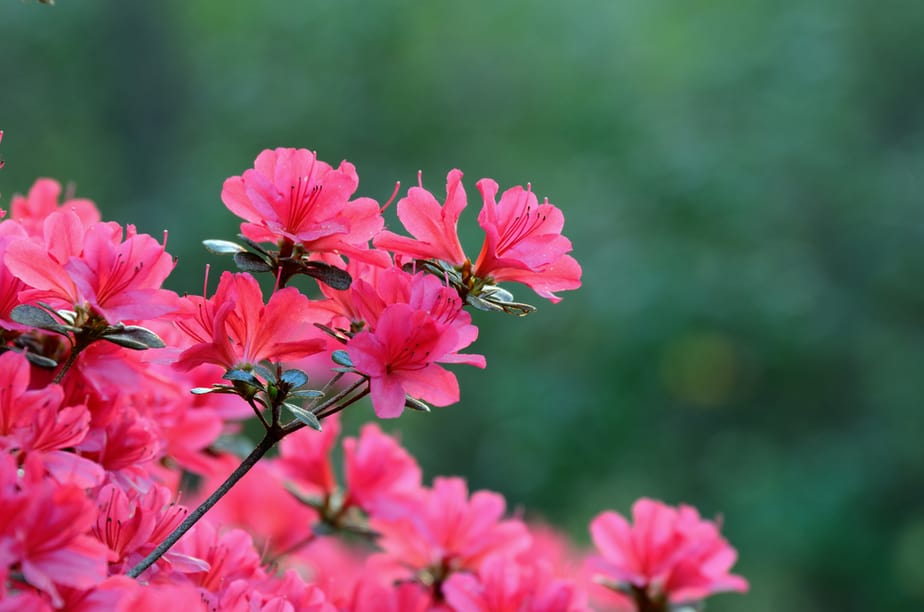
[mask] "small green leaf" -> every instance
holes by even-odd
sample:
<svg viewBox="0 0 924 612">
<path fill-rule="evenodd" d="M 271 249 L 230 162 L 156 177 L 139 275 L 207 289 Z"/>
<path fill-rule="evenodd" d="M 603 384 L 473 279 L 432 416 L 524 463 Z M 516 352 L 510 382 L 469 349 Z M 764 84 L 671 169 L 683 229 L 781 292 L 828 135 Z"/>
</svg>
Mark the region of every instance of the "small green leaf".
<svg viewBox="0 0 924 612">
<path fill-rule="evenodd" d="M 234 369 L 226 372 L 221 378 L 235 382 L 241 382 L 257 388 L 263 389 L 263 384 L 249 371 L 238 369 Z"/>
<path fill-rule="evenodd" d="M 44 309 L 33 305 L 18 305 L 10 312 L 10 318 L 14 321 L 23 325 L 45 329 L 51 329 L 57 327 L 61 327 L 60 322 Z"/>
<path fill-rule="evenodd" d="M 252 249 L 258 253 L 265 255 L 269 255 L 268 251 L 262 247 L 260 243 L 254 241 L 247 237 L 242 234 L 236 235 L 248 246 Z"/>
<path fill-rule="evenodd" d="M 55 368 L 58 365 L 56 361 L 48 357 L 27 351 L 23 351 L 22 353 L 30 363 L 39 367 L 49 369 Z"/>
<path fill-rule="evenodd" d="M 202 243 L 209 252 L 215 254 L 224 255 L 240 253 L 246 252 L 246 248 L 236 243 L 228 241 L 215 239 L 211 239 L 205 240 Z"/>
<path fill-rule="evenodd" d="M 284 401 L 283 405 L 297 420 L 318 431 L 323 431 L 319 420 L 313 413 L 299 406 Z"/>
<path fill-rule="evenodd" d="M 303 262 L 303 267 L 304 273 L 337 290 L 345 290 L 350 288 L 352 281 L 352 277 L 345 271 L 339 268 L 321 262 L 311 261 Z"/>
<path fill-rule="evenodd" d="M 288 384 L 291 388 L 296 389 L 308 383 L 308 375 L 303 371 L 295 369 L 284 371 L 280 377 L 280 381 Z"/>
<path fill-rule="evenodd" d="M 315 399 L 324 396 L 324 393 L 320 391 L 311 389 L 304 390 L 299 390 L 293 391 L 287 396 L 291 398 L 302 399 Z"/>
<path fill-rule="evenodd" d="M 210 448 L 221 451 L 229 452 L 239 457 L 245 457 L 250 454 L 254 447 L 253 441 L 242 435 L 222 435 L 211 444 Z"/>
<path fill-rule="evenodd" d="M 406 396 L 405 401 L 405 405 L 406 407 L 416 411 L 427 412 L 427 413 L 431 412 L 430 406 L 420 400 L 413 398 L 409 396 Z"/>
<path fill-rule="evenodd" d="M 270 271 L 274 268 L 268 262 L 259 256 L 248 252 L 239 252 L 234 254 L 233 259 L 239 270 L 246 272 L 257 273 Z"/>
<path fill-rule="evenodd" d="M 254 366 L 254 371 L 261 376 L 268 382 L 276 382 L 275 373 L 271 369 L 266 367 L 258 364 Z"/>
<path fill-rule="evenodd" d="M 331 355 L 332 361 L 337 364 L 346 367 L 353 368 L 353 363 L 348 353 L 344 350 L 335 350 Z"/>
<path fill-rule="evenodd" d="M 105 333 L 102 338 L 118 345 L 135 350 L 142 350 L 154 348 L 163 348 L 166 346 L 162 339 L 152 331 L 140 326 L 126 326 L 120 325 L 112 328 L 114 331 L 109 333 Z"/>
</svg>

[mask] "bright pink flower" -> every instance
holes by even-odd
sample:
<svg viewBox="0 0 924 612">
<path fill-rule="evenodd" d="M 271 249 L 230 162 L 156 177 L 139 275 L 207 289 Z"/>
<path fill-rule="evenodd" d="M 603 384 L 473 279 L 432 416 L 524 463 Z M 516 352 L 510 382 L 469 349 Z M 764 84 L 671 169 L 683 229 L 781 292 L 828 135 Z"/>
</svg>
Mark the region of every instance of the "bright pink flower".
<svg viewBox="0 0 924 612">
<path fill-rule="evenodd" d="M 470 315 L 462 309 L 461 300 L 453 290 L 443 286 L 436 277 L 420 273 L 412 279 L 407 299 L 408 303 L 388 303 L 379 313 L 371 312 L 378 319 L 348 342 L 347 349 L 357 370 L 369 377 L 373 407 L 380 418 L 398 417 L 403 410 L 406 394 L 439 406 L 445 406 L 459 401 L 458 382 L 453 374 L 441 367 L 438 363 L 464 363 L 484 368 L 484 356 L 458 353 L 477 338 L 477 328 L 470 323 Z"/>
<path fill-rule="evenodd" d="M 483 179 L 476 184 L 483 197 L 483 206 L 478 219 L 486 234 L 481 251 L 473 267 L 461 248 L 457 232 L 458 219 L 466 204 L 466 196 L 461 184 L 462 172 L 454 170 L 447 175 L 447 198 L 442 208 L 431 194 L 420 186 L 410 189 L 407 197 L 398 202 L 398 215 L 404 226 L 415 238 L 407 238 L 385 230 L 375 237 L 374 246 L 392 251 L 403 259 L 430 259 L 441 260 L 455 267 L 468 287 L 477 290 L 479 285 L 510 281 L 526 284 L 541 296 L 556 302 L 561 299 L 552 292 L 579 288 L 582 268 L 568 253 L 572 250 L 570 241 L 561 234 L 564 220 L 561 210 L 546 201 L 540 205 L 531 190 L 518 186 L 505 191 L 499 203 L 495 201 L 499 185 L 491 179 Z"/>
<path fill-rule="evenodd" d="M 343 443 L 345 471 L 347 486 L 347 498 L 343 504 L 354 503 L 375 518 L 388 518 L 396 515 L 405 509 L 410 500 L 418 496 L 421 485 L 421 471 L 415 459 L 391 436 L 384 434 L 375 423 L 363 425 L 359 438 L 346 438 Z"/>
<path fill-rule="evenodd" d="M 21 293 L 20 298 L 23 302 L 44 301 L 63 308 L 93 310 L 110 323 L 156 318 L 176 310 L 178 298 L 174 292 L 159 288 L 174 266 L 173 260 L 162 245 L 146 234 L 137 234 L 133 225 L 127 225 L 124 242 L 122 227 L 114 223 L 95 223 L 85 226 L 73 211 L 55 211 L 44 220 L 44 241 L 21 239 L 9 244 L 4 260 L 12 273 L 33 289 Z"/>
<path fill-rule="evenodd" d="M 396 578 L 420 578 L 428 585 L 438 585 L 454 571 L 478 571 L 485 558 L 492 554 L 515 555 L 529 547 L 530 539 L 526 526 L 518 520 L 503 520 L 505 501 L 500 494 L 479 490 L 469 498 L 465 481 L 458 478 L 436 478 L 432 489 L 421 491 L 417 503 L 407 509 L 403 516 L 391 519 L 371 519 L 370 527 L 382 535 L 378 543 L 385 553 L 373 556 L 375 565 L 384 572 L 393 571 Z"/>
<path fill-rule="evenodd" d="M 434 602 L 430 591 L 417 582 L 399 582 L 395 583 L 378 579 L 375 575 L 366 575 L 356 586 L 353 597 L 352 604 L 348 609 L 352 612 L 427 612 L 441 609 L 433 607 Z"/>
<path fill-rule="evenodd" d="M 487 235 L 475 265 L 474 273 L 476 277 L 492 279 L 497 282 L 510 281 L 526 284 L 540 295 L 554 302 L 561 301 L 552 291 L 571 290 L 580 287 L 581 268 L 575 259 L 565 253 L 571 252 L 571 242 L 561 234 L 564 221 L 562 211 L 547 201 L 540 205 L 530 188 L 514 187 L 504 192 L 499 203 L 495 200 L 498 189 L 497 183 L 490 179 L 483 179 L 476 184 L 485 202 L 477 220 Z"/>
<path fill-rule="evenodd" d="M 97 495 L 98 514 L 93 529 L 93 534 L 113 552 L 111 569 L 115 573 L 127 570 L 153 550 L 188 514 L 188 508 L 172 502 L 172 494 L 166 487 L 155 486 L 145 493 L 130 490 L 126 492 L 111 483 L 101 488 Z M 173 570 L 191 572 L 207 570 L 204 562 L 186 557 L 169 550 L 158 563 Z"/>
<path fill-rule="evenodd" d="M 441 206 L 433 195 L 420 185 L 409 189 L 408 195 L 397 203 L 397 213 L 404 226 L 414 238 L 407 238 L 386 230 L 380 233 L 374 240 L 374 246 L 395 252 L 414 259 L 438 259 L 459 267 L 467 260 L 457 234 L 457 226 L 460 215 L 467 204 L 466 196 L 461 180 L 463 175 L 460 170 L 454 169 L 447 175 L 446 202 Z M 419 184 L 422 178 L 418 175 Z"/>
<path fill-rule="evenodd" d="M 554 578 L 546 569 L 538 565 L 523 565 L 508 557 L 493 555 L 485 559 L 477 574 L 463 573 L 453 573 L 442 587 L 447 603 L 457 612 L 589 612 L 584 594 L 579 591 L 572 581 Z"/>
<path fill-rule="evenodd" d="M 230 211 L 247 221 L 241 225 L 242 234 L 257 242 L 274 242 L 287 241 L 300 244 L 309 252 L 333 252 L 361 258 L 368 252 L 368 242 L 384 225 L 377 203 L 369 198 L 350 199 L 358 186 L 358 177 L 353 165 L 345 161 L 336 169 L 317 159 L 315 153 L 304 149 L 278 148 L 261 152 L 257 157 L 253 168 L 226 180 L 222 192 L 222 200 Z"/>
<path fill-rule="evenodd" d="M 616 512 L 603 512 L 592 521 L 590 528 L 593 539 L 602 556 L 592 559 L 595 568 L 607 580 L 641 589 L 654 601 L 665 598 L 672 603 L 696 602 L 714 593 L 729 591 L 747 592 L 748 586 L 746 579 L 729 573 L 737 557 L 736 552 L 719 533 L 719 528 L 714 522 L 701 519 L 696 509 L 683 505 L 676 509 L 654 500 L 643 498 L 634 503 L 632 510 L 634 526 Z"/>
<path fill-rule="evenodd" d="M 38 236 L 42 235 L 42 226 L 45 219 L 52 213 L 59 210 L 73 211 L 84 225 L 89 225 L 100 221 L 100 213 L 92 201 L 80 198 L 66 200 L 59 205 L 58 200 L 61 193 L 61 186 L 57 181 L 47 178 L 38 178 L 30 189 L 27 196 L 14 195 L 11 201 L 11 219 L 15 220 L 21 224 L 30 235 Z"/>
<path fill-rule="evenodd" d="M 279 444 L 280 453 L 279 458 L 274 464 L 279 472 L 290 481 L 304 494 L 321 498 L 332 494 L 336 488 L 336 482 L 331 461 L 331 451 L 336 442 L 341 430 L 339 418 L 335 415 L 325 419 L 322 431 L 302 431 L 285 437 Z"/>
<path fill-rule="evenodd" d="M 3 454 L 0 458 L 0 568 L 16 564 L 27 583 L 48 594 L 56 605 L 62 604 L 56 585 L 87 589 L 106 578 L 106 562 L 109 554 L 105 546 L 87 533 L 95 518 L 95 509 L 82 488 L 71 484 L 60 485 L 43 477 L 45 470 L 37 456 L 27 457 L 23 476 L 18 478 L 16 465 L 11 456 Z"/>
<path fill-rule="evenodd" d="M 275 292 L 265 306 L 259 283 L 250 275 L 225 272 L 222 276 L 215 294 L 212 298 L 190 296 L 183 299 L 181 315 L 175 324 L 196 343 L 181 354 L 174 367 L 181 370 L 187 370 L 204 363 L 215 363 L 228 369 L 257 364 L 265 360 L 277 361 L 300 358 L 325 350 L 326 344 L 313 324 L 319 319 L 319 309 L 293 286 Z"/>
<path fill-rule="evenodd" d="M 216 596 L 234 581 L 240 579 L 246 580 L 261 579 L 266 575 L 260 564 L 260 557 L 249 534 L 238 528 L 221 532 L 207 519 L 199 521 L 174 547 L 174 551 L 205 562 L 209 567 L 205 571 L 184 573 L 185 578 L 201 588 L 205 592 Z"/>
</svg>

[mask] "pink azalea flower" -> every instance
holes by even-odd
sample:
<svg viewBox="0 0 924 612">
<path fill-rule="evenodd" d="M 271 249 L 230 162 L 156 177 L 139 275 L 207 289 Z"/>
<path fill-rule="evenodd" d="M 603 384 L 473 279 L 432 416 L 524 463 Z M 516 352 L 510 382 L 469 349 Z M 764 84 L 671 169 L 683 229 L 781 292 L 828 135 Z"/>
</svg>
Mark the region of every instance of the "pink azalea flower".
<svg viewBox="0 0 924 612">
<path fill-rule="evenodd" d="M 404 237 L 385 230 L 374 238 L 374 246 L 391 251 L 405 259 L 432 259 L 444 261 L 462 274 L 462 280 L 469 290 L 479 291 L 480 286 L 506 281 L 520 282 L 532 288 L 541 296 L 556 302 L 561 299 L 552 292 L 580 287 L 581 267 L 568 253 L 572 250 L 570 241 L 561 235 L 564 219 L 560 210 L 546 200 L 541 206 L 532 191 L 518 186 L 505 191 L 499 203 L 495 200 L 499 185 L 491 179 L 483 179 L 476 184 L 483 197 L 483 207 L 478 217 L 479 223 L 485 232 L 485 240 L 474 266 L 462 250 L 457 231 L 459 217 L 466 204 L 466 196 L 461 183 L 462 173 L 457 169 L 447 175 L 447 194 L 445 202 L 441 208 L 434 196 L 420 186 L 411 188 L 407 197 L 398 202 L 398 215 L 404 226 L 414 238 Z"/>
<path fill-rule="evenodd" d="M 495 200 L 498 189 L 497 183 L 490 179 L 483 179 L 476 184 L 485 202 L 477 220 L 487 234 L 474 268 L 474 276 L 481 278 L 491 278 L 496 282 L 511 281 L 526 284 L 540 295 L 554 302 L 561 301 L 552 291 L 571 290 L 580 287 L 581 268 L 575 259 L 565 253 L 571 252 L 571 242 L 561 234 L 564 221 L 563 213 L 546 199 L 540 206 L 530 188 L 514 187 L 504 192 L 499 203 Z"/>
<path fill-rule="evenodd" d="M 477 328 L 470 323 L 470 315 L 462 309 L 461 300 L 454 291 L 442 285 L 437 278 L 422 273 L 412 278 L 408 297 L 394 299 L 407 299 L 408 303 L 388 303 L 376 314 L 377 306 L 368 316 L 376 317 L 375 322 L 348 341 L 347 350 L 356 369 L 369 377 L 373 407 L 380 418 L 398 417 L 403 410 L 406 394 L 439 406 L 451 405 L 459 400 L 459 387 L 455 376 L 438 363 L 463 363 L 485 368 L 484 356 L 458 353 L 477 338 Z"/>
<path fill-rule="evenodd" d="M 27 196 L 14 195 L 11 201 L 11 219 L 16 220 L 30 235 L 41 236 L 43 223 L 46 218 L 52 213 L 59 210 L 73 211 L 80 220 L 82 224 L 86 226 L 100 221 L 100 214 L 95 204 L 90 200 L 81 198 L 64 200 L 59 206 L 58 201 L 62 191 L 60 183 L 52 179 L 39 177 L 30 189 Z"/>
<path fill-rule="evenodd" d="M 418 496 L 421 485 L 421 471 L 415 459 L 391 436 L 384 434 L 375 423 L 363 425 L 359 438 L 346 438 L 343 443 L 345 471 L 347 486 L 347 497 L 343 504 L 355 503 L 372 517 L 387 518 L 397 515 L 404 510 L 409 502 Z"/>
<path fill-rule="evenodd" d="M 302 431 L 286 437 L 279 443 L 279 458 L 274 464 L 283 477 L 290 481 L 304 494 L 321 498 L 331 495 L 337 487 L 330 455 L 340 433 L 341 428 L 339 418 L 335 415 L 326 419 L 322 431 Z"/>
<path fill-rule="evenodd" d="M 326 344 L 313 324 L 318 321 L 319 310 L 293 286 L 275 292 L 265 306 L 259 283 L 250 275 L 225 272 L 222 276 L 215 294 L 212 298 L 190 296 L 183 299 L 182 309 L 176 324 L 195 343 L 181 354 L 174 367 L 181 370 L 187 370 L 204 363 L 213 363 L 229 369 L 255 365 L 265 360 L 276 361 L 301 358 L 326 349 Z"/>
<path fill-rule="evenodd" d="M 200 588 L 208 600 L 214 605 L 220 598 L 221 592 L 236 580 L 256 580 L 265 578 L 266 574 L 260 563 L 260 556 L 254 547 L 251 537 L 244 530 L 234 529 L 221 532 L 206 518 L 198 522 L 174 547 L 174 551 L 195 559 L 203 560 L 209 569 L 203 571 L 183 573 L 184 578 Z"/>
<path fill-rule="evenodd" d="M 508 557 L 493 555 L 485 559 L 477 574 L 463 573 L 453 573 L 442 587 L 447 603 L 457 612 L 589 612 L 584 594 L 569 580 L 557 579 L 538 565 L 523 565 Z"/>
<path fill-rule="evenodd" d="M 57 585 L 79 588 L 89 588 L 105 579 L 108 554 L 106 547 L 93 537 L 86 535 L 95 518 L 95 509 L 82 488 L 71 484 L 61 485 L 43 477 L 45 470 L 37 455 L 27 457 L 23 477 L 17 476 L 17 467 L 11 456 L 4 455 L 0 457 L 0 568 L 16 564 L 27 583 L 48 594 L 56 606 L 60 606 L 62 602 Z"/>
<path fill-rule="evenodd" d="M 530 537 L 525 525 L 517 520 L 504 520 L 505 502 L 500 494 L 479 490 L 469 498 L 465 481 L 458 478 L 436 478 L 432 489 L 420 491 L 417 503 L 409 507 L 402 516 L 388 519 L 372 519 L 369 526 L 382 535 L 378 543 L 384 552 L 372 557 L 373 566 L 387 575 L 390 571 L 396 578 L 418 578 L 428 585 L 437 587 L 454 571 L 477 572 L 485 558 L 492 554 L 515 555 L 529 547 Z"/>
<path fill-rule="evenodd" d="M 24 239 L 13 241 L 8 245 L 4 260 L 12 273 L 33 289 L 22 292 L 19 298 L 24 302 L 44 301 L 63 308 L 90 310 L 102 316 L 107 322 L 136 321 L 158 317 L 176 310 L 178 298 L 174 292 L 159 288 L 174 266 L 173 260 L 162 245 L 146 234 L 137 234 L 133 225 L 127 226 L 124 242 L 122 227 L 114 223 L 95 223 L 85 226 L 74 211 L 54 211 L 44 221 L 43 241 Z"/>
<path fill-rule="evenodd" d="M 607 580 L 643 591 L 651 601 L 668 601 L 672 603 L 696 602 L 711 594 L 727 591 L 746 592 L 749 586 L 746 580 L 729 572 L 737 557 L 736 552 L 719 533 L 719 528 L 714 522 L 701 519 L 696 509 L 684 505 L 674 508 L 654 500 L 643 498 L 634 503 L 632 510 L 634 526 L 617 513 L 609 511 L 598 515 L 592 522 L 590 528 L 594 542 L 602 556 L 592 559 L 595 569 Z"/>
<path fill-rule="evenodd" d="M 222 200 L 230 211 L 247 221 L 241 225 L 242 234 L 257 242 L 286 242 L 300 244 L 307 251 L 314 253 L 332 252 L 362 259 L 368 252 L 368 242 L 384 225 L 377 203 L 369 198 L 350 199 L 358 186 L 358 177 L 353 165 L 345 161 L 336 169 L 317 159 L 315 153 L 304 149 L 278 148 L 261 152 L 257 157 L 253 168 L 226 180 L 222 192 Z"/>
<path fill-rule="evenodd" d="M 188 515 L 188 508 L 171 502 L 173 496 L 166 487 L 154 486 L 145 493 L 130 490 L 127 492 L 112 484 L 107 484 L 97 492 L 98 513 L 92 533 L 113 552 L 111 571 L 115 573 L 126 571 L 154 549 Z M 208 569 L 204 562 L 168 550 L 158 563 L 177 571 L 196 572 Z"/>
<path fill-rule="evenodd" d="M 428 612 L 441 609 L 434 606 L 433 598 L 429 590 L 414 582 L 399 582 L 395 583 L 381 580 L 373 575 L 364 577 L 356 586 L 353 597 L 352 604 L 348 609 L 352 612 Z"/>
</svg>

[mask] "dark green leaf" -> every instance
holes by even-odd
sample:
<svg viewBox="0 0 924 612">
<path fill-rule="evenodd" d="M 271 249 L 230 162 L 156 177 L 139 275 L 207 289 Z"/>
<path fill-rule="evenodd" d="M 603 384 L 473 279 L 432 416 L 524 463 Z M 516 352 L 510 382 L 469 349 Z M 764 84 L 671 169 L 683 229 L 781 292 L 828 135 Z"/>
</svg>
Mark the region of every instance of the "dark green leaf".
<svg viewBox="0 0 924 612">
<path fill-rule="evenodd" d="M 431 412 L 431 408 L 425 403 L 420 400 L 413 398 L 409 396 L 406 396 L 405 401 L 405 406 L 413 410 L 424 412 Z"/>
<path fill-rule="evenodd" d="M 353 364 L 348 354 L 345 350 L 337 350 L 332 353 L 331 357 L 334 362 L 339 365 L 352 368 Z"/>
<path fill-rule="evenodd" d="M 295 418 L 309 427 L 318 431 L 322 431 L 321 425 L 317 417 L 309 411 L 299 406 L 286 402 L 282 404 Z"/>
<path fill-rule="evenodd" d="M 248 238 L 242 234 L 238 234 L 239 238 L 252 249 L 261 254 L 265 255 L 269 255 L 268 251 L 263 248 L 261 244 L 254 241 Z"/>
<path fill-rule="evenodd" d="M 271 271 L 273 268 L 269 263 L 259 256 L 248 252 L 241 252 L 234 254 L 233 259 L 239 270 L 246 272 L 257 273 Z"/>
<path fill-rule="evenodd" d="M 44 309 L 33 305 L 18 305 L 10 312 L 10 318 L 14 321 L 21 324 L 42 329 L 52 329 L 61 327 L 60 322 Z"/>
<path fill-rule="evenodd" d="M 118 326 L 114 332 L 104 334 L 102 338 L 118 345 L 137 350 L 143 350 L 153 348 L 163 348 L 166 346 L 162 339 L 153 332 L 143 327 L 137 326 Z"/>
<path fill-rule="evenodd" d="M 215 239 L 210 239 L 201 242 L 210 253 L 222 255 L 233 254 L 246 252 L 246 248 L 236 243 L 228 241 Z"/>
<path fill-rule="evenodd" d="M 23 354 L 29 362 L 39 367 L 50 369 L 58 366 L 57 362 L 50 358 L 34 353 L 24 351 Z"/>
<path fill-rule="evenodd" d="M 253 441 L 242 435 L 222 435 L 209 446 L 215 450 L 229 452 L 239 457 L 245 457 L 250 454 L 254 447 Z"/>
<path fill-rule="evenodd" d="M 282 373 L 279 380 L 288 384 L 292 388 L 298 388 L 308 383 L 308 376 L 305 372 L 295 369 L 289 370 Z"/>
<path fill-rule="evenodd" d="M 239 369 L 230 370 L 225 373 L 222 378 L 226 380 L 237 382 L 242 382 L 254 387 L 262 389 L 263 385 L 251 372 Z"/>
<path fill-rule="evenodd" d="M 342 290 L 346 290 L 351 286 L 352 280 L 351 276 L 345 271 L 336 267 L 321 262 L 309 261 L 303 263 L 303 269 L 306 274 L 335 289 Z"/>
</svg>

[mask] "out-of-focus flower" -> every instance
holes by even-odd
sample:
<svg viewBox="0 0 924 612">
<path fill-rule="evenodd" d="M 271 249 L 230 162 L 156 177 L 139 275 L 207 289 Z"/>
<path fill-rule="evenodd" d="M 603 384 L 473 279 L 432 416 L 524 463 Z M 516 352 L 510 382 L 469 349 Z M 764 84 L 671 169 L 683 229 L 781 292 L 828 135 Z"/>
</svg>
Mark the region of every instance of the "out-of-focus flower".
<svg viewBox="0 0 924 612">
<path fill-rule="evenodd" d="M 504 520 L 505 502 L 501 495 L 486 491 L 477 491 L 469 498 L 465 481 L 459 478 L 436 478 L 432 488 L 421 490 L 416 504 L 410 505 L 401 516 L 388 519 L 372 519 L 369 526 L 382 535 L 378 543 L 384 552 L 373 556 L 374 567 L 399 579 L 413 578 L 436 589 L 455 571 L 477 572 L 485 558 L 493 554 L 513 556 L 530 547 L 530 538 L 526 526 L 519 520 Z"/>
<path fill-rule="evenodd" d="M 697 509 L 684 505 L 674 508 L 655 500 L 642 498 L 632 506 L 633 524 L 617 513 L 608 511 L 597 516 L 589 526 L 593 540 L 601 556 L 591 559 L 592 566 L 605 581 L 655 603 L 683 603 L 696 602 L 714 593 L 730 591 L 747 592 L 748 584 L 744 578 L 729 573 L 738 554 L 720 534 L 715 522 L 701 519 Z"/>
</svg>

